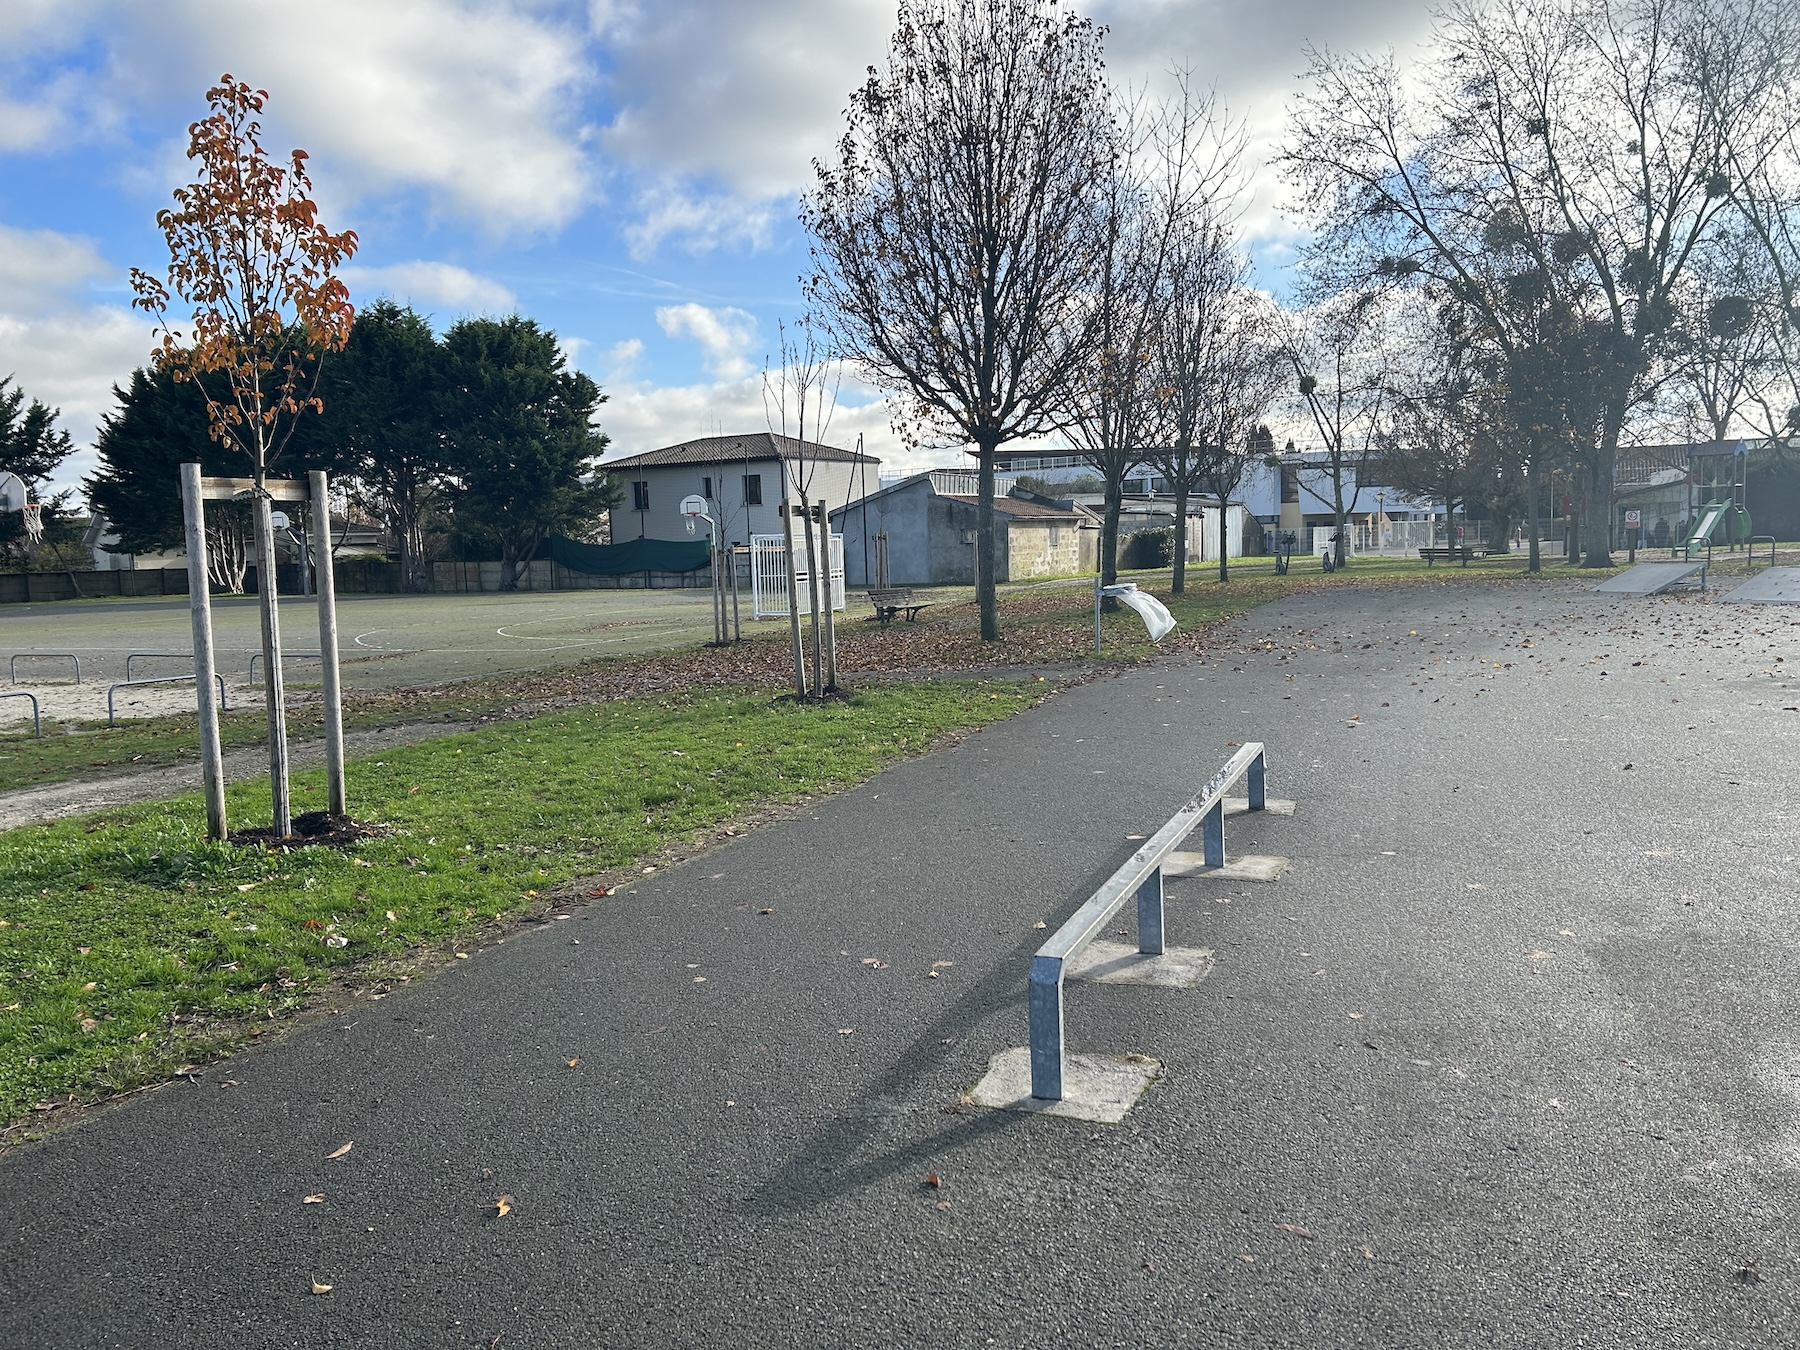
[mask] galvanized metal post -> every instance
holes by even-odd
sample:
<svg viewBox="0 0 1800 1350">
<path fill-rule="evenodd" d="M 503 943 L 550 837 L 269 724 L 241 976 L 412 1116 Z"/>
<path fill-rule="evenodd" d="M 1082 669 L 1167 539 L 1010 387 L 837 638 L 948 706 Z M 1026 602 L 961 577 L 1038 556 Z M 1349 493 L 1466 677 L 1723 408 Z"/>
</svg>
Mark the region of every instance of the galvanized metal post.
<svg viewBox="0 0 1800 1350">
<path fill-rule="evenodd" d="M 318 607 L 327 776 L 327 811 L 337 815 L 347 814 L 341 687 L 340 683 L 334 569 L 331 549 L 327 474 L 323 471 L 312 471 L 309 476 L 316 556 L 316 591 Z"/>
<path fill-rule="evenodd" d="M 1220 868 L 1225 865 L 1223 819 L 1224 802 L 1222 798 L 1214 802 L 1203 818 L 1204 862 L 1207 867 Z"/>
<path fill-rule="evenodd" d="M 795 673 L 796 696 L 803 701 L 807 695 L 807 679 L 802 644 L 797 594 L 797 570 L 795 565 L 794 538 L 791 509 L 787 497 L 787 476 L 784 462 L 782 468 L 783 491 L 779 508 L 783 525 L 791 652 Z"/>
<path fill-rule="evenodd" d="M 1061 1100 L 1064 1095 L 1064 1032 L 1062 994 L 1063 959 L 1045 956 L 1034 957 L 1028 983 L 1029 1049 L 1033 1099 Z"/>
<path fill-rule="evenodd" d="M 1248 803 L 1250 811 L 1260 811 L 1266 809 L 1266 755 L 1259 753 L 1249 767 L 1247 774 L 1247 787 Z"/>
<path fill-rule="evenodd" d="M 1165 951 L 1164 926 L 1164 881 L 1162 871 L 1160 866 L 1138 886 L 1136 893 L 1139 952 L 1146 955 L 1162 955 Z"/>
<path fill-rule="evenodd" d="M 201 472 L 199 463 L 183 463 L 179 470 L 188 559 L 190 612 L 195 668 L 202 786 L 206 804 L 208 838 L 222 841 L 227 835 L 227 824 L 217 701 L 214 692 L 215 669 Z"/>
<path fill-rule="evenodd" d="M 1094 617 L 1095 651 L 1097 655 L 1101 653 L 1101 616 L 1102 594 L 1102 577 L 1096 573 L 1094 585 Z"/>
<path fill-rule="evenodd" d="M 285 690 L 279 626 L 277 571 L 270 496 L 260 486 L 251 501 L 258 574 L 259 610 L 263 648 L 266 654 L 264 685 L 271 777 L 273 838 L 286 838 L 291 832 L 291 807 L 288 776 L 288 756 L 285 729 Z"/>
</svg>

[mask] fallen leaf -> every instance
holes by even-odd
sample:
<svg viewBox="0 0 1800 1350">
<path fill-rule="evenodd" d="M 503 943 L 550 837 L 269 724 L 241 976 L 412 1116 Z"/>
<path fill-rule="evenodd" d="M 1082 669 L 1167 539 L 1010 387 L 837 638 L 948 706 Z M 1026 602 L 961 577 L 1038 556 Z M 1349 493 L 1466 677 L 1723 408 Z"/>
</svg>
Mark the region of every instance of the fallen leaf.
<svg viewBox="0 0 1800 1350">
<path fill-rule="evenodd" d="M 256 888 L 260 883 L 254 882 L 237 885 L 236 890 L 241 893 Z"/>
<path fill-rule="evenodd" d="M 1371 1260 L 1375 1260 L 1375 1253 L 1369 1245 L 1364 1244 L 1358 1247 L 1358 1251 L 1367 1259 Z"/>
<path fill-rule="evenodd" d="M 578 1067 L 582 1062 L 580 1057 L 576 1057 L 568 1060 L 566 1066 L 572 1069 Z"/>
<path fill-rule="evenodd" d="M 366 859 L 358 858 L 352 858 L 351 861 L 354 866 L 367 868 L 371 868 L 375 865 Z"/>
<path fill-rule="evenodd" d="M 774 914 L 776 911 L 774 907 L 766 907 L 758 910 L 759 915 L 765 916 Z"/>
<path fill-rule="evenodd" d="M 457 952 L 455 955 L 456 959 L 462 960 L 466 960 L 470 959 L 467 953 L 461 952 Z"/>
<path fill-rule="evenodd" d="M 1034 924 L 1034 929 L 1039 930 L 1047 929 L 1047 924 L 1043 921 L 1039 921 Z"/>
<path fill-rule="evenodd" d="M 386 919 L 391 923 L 399 922 L 396 912 L 390 909 L 385 914 Z"/>
<path fill-rule="evenodd" d="M 91 992 L 96 990 L 97 986 L 96 982 L 90 981 L 83 986 L 83 992 Z"/>
<path fill-rule="evenodd" d="M 349 1141 L 340 1146 L 339 1148 L 327 1155 L 327 1160 L 333 1160 L 341 1157 L 349 1153 L 354 1146 L 353 1141 Z"/>
<path fill-rule="evenodd" d="M 846 1027 L 844 1028 L 839 1028 L 837 1033 L 841 1036 L 849 1036 L 853 1034 L 853 1028 Z"/>
<path fill-rule="evenodd" d="M 938 1211 L 948 1212 L 951 1208 L 949 1201 L 938 1201 L 935 1207 Z"/>
<path fill-rule="evenodd" d="M 694 976 L 692 982 L 697 983 L 702 983 L 706 982 L 706 977 L 702 976 Z"/>
<path fill-rule="evenodd" d="M 1277 1222 L 1272 1225 L 1276 1229 L 1307 1240 L 1316 1240 L 1317 1234 L 1305 1226 L 1293 1223 L 1283 1222 Z"/>
<path fill-rule="evenodd" d="M 502 1194 L 495 1200 L 496 1218 L 505 1216 L 512 1211 L 515 1203 L 514 1198 L 509 1194 Z"/>
<path fill-rule="evenodd" d="M 330 1284 L 319 1282 L 316 1277 L 311 1277 L 311 1292 L 315 1295 L 321 1295 L 328 1294 L 334 1287 Z"/>
<path fill-rule="evenodd" d="M 325 1193 L 315 1193 L 317 1194 L 308 1195 L 303 1198 L 303 1204 L 311 1205 L 323 1203 L 326 1198 Z"/>
<path fill-rule="evenodd" d="M 1365 1016 L 1365 1014 L 1358 1012 L 1352 1012 L 1347 1014 L 1348 1017 L 1353 1020 L 1362 1020 Z"/>
<path fill-rule="evenodd" d="M 1141 1265 L 1142 1269 L 1155 1274 L 1157 1268 L 1154 1262 L 1148 1258 L 1143 1258 Z"/>
<path fill-rule="evenodd" d="M 925 1175 L 923 1184 L 934 1189 L 942 1187 L 942 1180 L 940 1174 L 933 1172 L 929 1172 Z"/>
</svg>

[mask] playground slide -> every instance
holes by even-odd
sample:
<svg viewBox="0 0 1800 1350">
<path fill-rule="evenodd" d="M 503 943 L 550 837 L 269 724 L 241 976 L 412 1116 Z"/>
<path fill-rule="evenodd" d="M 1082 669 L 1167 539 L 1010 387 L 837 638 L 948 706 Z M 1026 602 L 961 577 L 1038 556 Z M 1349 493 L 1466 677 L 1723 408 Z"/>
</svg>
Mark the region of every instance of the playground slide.
<svg viewBox="0 0 1800 1350">
<path fill-rule="evenodd" d="M 1709 503 L 1701 508 L 1701 514 L 1694 528 L 1687 537 L 1690 542 L 1699 543 L 1709 540 L 1717 527 L 1731 508 L 1730 503 Z"/>
</svg>

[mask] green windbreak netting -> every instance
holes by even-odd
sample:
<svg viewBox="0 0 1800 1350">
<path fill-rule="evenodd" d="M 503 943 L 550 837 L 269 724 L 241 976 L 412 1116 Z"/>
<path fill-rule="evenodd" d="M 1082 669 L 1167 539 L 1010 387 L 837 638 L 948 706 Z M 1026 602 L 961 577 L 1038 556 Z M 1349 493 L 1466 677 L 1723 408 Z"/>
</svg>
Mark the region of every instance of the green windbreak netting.
<svg viewBox="0 0 1800 1350">
<path fill-rule="evenodd" d="M 553 536 L 550 541 L 550 555 L 555 561 L 572 570 L 592 575 L 616 575 L 649 571 L 673 573 L 689 572 L 706 567 L 709 562 L 709 545 L 705 540 L 677 541 L 641 538 L 614 545 L 595 545 Z"/>
</svg>

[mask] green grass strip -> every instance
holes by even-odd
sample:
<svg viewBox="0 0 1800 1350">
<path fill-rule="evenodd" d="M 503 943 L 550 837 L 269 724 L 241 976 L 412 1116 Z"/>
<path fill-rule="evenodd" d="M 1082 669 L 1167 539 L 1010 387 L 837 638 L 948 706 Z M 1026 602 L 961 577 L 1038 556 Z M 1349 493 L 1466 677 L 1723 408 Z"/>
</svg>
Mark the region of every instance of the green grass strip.
<svg viewBox="0 0 1800 1350">
<path fill-rule="evenodd" d="M 354 816 L 390 826 L 392 833 L 343 850 L 310 848 L 283 853 L 208 843 L 198 795 L 0 833 L 0 1121 L 12 1122 L 48 1100 L 91 1099 L 131 1088 L 242 1041 L 254 1019 L 298 1008 L 332 971 L 474 934 L 502 915 L 543 905 L 537 896 L 574 879 L 632 865 L 750 811 L 854 784 L 951 733 L 1009 716 L 1036 701 L 1045 685 L 1031 681 L 925 681 L 869 686 L 849 701 L 814 707 L 775 700 L 769 691 L 621 701 L 447 736 L 351 763 L 347 786 Z M 236 826 L 267 822 L 267 781 L 234 786 L 228 802 Z M 296 811 L 322 805 L 322 776 L 313 772 L 295 778 Z"/>
</svg>

